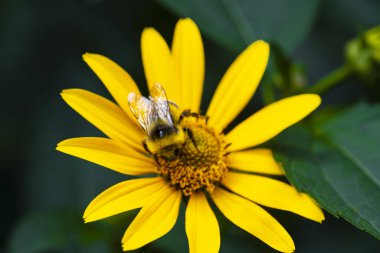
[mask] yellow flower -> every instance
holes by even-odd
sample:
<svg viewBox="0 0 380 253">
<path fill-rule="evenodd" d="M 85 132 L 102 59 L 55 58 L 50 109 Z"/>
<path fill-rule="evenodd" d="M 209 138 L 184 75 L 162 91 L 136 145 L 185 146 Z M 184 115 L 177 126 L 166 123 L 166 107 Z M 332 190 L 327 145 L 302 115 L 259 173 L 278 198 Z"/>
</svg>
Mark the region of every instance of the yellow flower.
<svg viewBox="0 0 380 253">
<path fill-rule="evenodd" d="M 101 55 L 87 53 L 83 57 L 85 61 L 107 87 L 117 104 L 91 92 L 79 89 L 69 89 L 62 92 L 63 99 L 75 110 L 109 137 L 86 137 L 67 139 L 58 144 L 57 150 L 92 162 L 127 175 L 145 175 L 141 178 L 124 181 L 104 191 L 89 204 L 84 214 L 85 222 L 91 222 L 133 209 L 142 208 L 125 233 L 122 241 L 123 251 L 136 249 L 164 235 L 174 226 L 179 212 L 181 200 L 186 198 L 186 232 L 191 253 L 210 253 L 219 251 L 220 237 L 218 222 L 209 204 L 210 199 L 229 220 L 280 252 L 293 252 L 295 247 L 291 237 L 283 227 L 268 213 L 261 206 L 289 211 L 318 222 L 325 220 L 322 211 L 308 195 L 298 192 L 294 187 L 264 175 L 277 176 L 284 174 L 280 166 L 274 159 L 271 150 L 263 148 L 249 149 L 265 142 L 306 116 L 319 106 L 321 97 L 311 94 L 299 95 L 283 99 L 268 106 L 257 112 L 226 134 L 221 133 L 246 105 L 253 95 L 264 73 L 269 56 L 269 45 L 262 41 L 253 42 L 233 63 L 222 78 L 206 113 L 209 119 L 198 114 L 202 95 L 205 65 L 202 40 L 196 24 L 191 19 L 181 19 L 176 26 L 171 50 L 157 31 L 151 28 L 144 29 L 141 40 L 143 64 L 149 88 L 158 82 L 165 88 L 168 100 L 174 102 L 183 110 L 189 109 L 193 114 L 185 114 L 179 126 L 193 132 L 172 159 L 161 157 L 159 153 L 153 157 L 142 145 L 147 136 L 138 123 L 128 104 L 129 93 L 140 94 L 139 89 L 128 73 L 111 60 Z"/>
</svg>

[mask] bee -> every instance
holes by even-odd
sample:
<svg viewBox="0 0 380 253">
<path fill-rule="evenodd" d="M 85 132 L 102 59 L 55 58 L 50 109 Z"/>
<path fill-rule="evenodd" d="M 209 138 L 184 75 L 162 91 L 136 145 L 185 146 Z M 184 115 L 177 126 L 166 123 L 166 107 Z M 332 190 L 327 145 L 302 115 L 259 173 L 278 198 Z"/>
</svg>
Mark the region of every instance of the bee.
<svg viewBox="0 0 380 253">
<path fill-rule="evenodd" d="M 138 122 L 146 133 L 147 137 L 143 142 L 143 146 L 147 152 L 154 156 L 155 160 L 158 161 L 158 156 L 159 156 L 167 160 L 173 160 L 189 138 L 196 148 L 194 137 L 192 131 L 188 128 L 180 126 L 183 117 L 190 115 L 188 110 L 181 112 L 179 108 L 175 103 L 168 100 L 164 88 L 159 83 L 155 83 L 151 89 L 149 98 L 137 94 L 133 92 L 129 93 L 128 100 L 129 106 L 132 112 L 135 116 Z"/>
</svg>

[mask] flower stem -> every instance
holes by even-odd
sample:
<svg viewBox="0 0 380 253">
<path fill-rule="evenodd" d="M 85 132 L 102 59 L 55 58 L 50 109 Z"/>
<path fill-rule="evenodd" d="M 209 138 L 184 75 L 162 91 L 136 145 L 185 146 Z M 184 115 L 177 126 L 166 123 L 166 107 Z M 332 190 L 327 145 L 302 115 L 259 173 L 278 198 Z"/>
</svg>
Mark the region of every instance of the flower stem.
<svg viewBox="0 0 380 253">
<path fill-rule="evenodd" d="M 343 65 L 338 68 L 324 77 L 316 83 L 309 88 L 308 92 L 313 93 L 320 94 L 320 95 L 326 92 L 332 88 L 333 87 L 340 83 L 348 77 L 350 76 L 351 72 L 351 68 L 346 65 Z"/>
</svg>

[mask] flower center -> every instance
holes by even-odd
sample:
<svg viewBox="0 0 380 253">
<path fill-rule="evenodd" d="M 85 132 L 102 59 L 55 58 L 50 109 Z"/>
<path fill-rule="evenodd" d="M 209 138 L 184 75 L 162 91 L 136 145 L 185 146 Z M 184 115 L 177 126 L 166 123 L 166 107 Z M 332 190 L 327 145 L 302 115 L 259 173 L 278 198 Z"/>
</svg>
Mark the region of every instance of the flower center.
<svg viewBox="0 0 380 253">
<path fill-rule="evenodd" d="M 228 152 L 226 151 L 227 145 L 224 139 L 224 134 L 215 132 L 215 130 L 207 125 L 207 121 L 204 116 L 195 117 L 189 116 L 182 119 L 180 126 L 184 129 L 186 136 L 185 144 L 175 152 L 175 156 L 170 159 L 158 155 L 157 160 L 158 162 L 157 173 L 169 180 L 170 184 L 181 189 L 184 195 L 189 196 L 194 192 L 198 190 L 205 190 L 211 193 L 214 189 L 216 184 L 221 181 L 224 174 L 228 171 L 227 162 L 227 158 Z"/>
</svg>

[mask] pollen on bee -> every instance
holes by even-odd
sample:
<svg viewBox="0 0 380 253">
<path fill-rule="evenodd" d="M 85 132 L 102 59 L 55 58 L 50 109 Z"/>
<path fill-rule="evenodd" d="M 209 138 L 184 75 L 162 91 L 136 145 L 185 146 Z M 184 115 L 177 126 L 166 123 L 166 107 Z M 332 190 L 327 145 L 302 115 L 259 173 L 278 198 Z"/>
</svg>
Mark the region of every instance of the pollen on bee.
<svg viewBox="0 0 380 253">
<path fill-rule="evenodd" d="M 191 115 L 184 117 L 180 126 L 191 130 L 192 134 L 192 138 L 187 138 L 183 146 L 178 151 L 173 159 L 168 159 L 164 156 L 157 155 L 158 166 L 156 170 L 157 173 L 168 180 L 172 186 L 179 188 L 185 196 L 189 196 L 193 193 L 199 190 L 207 191 L 211 193 L 215 189 L 215 185 L 219 183 L 223 178 L 224 174 L 228 171 L 227 162 L 228 151 L 227 149 L 229 145 L 224 141 L 224 134 L 220 134 L 207 125 L 207 117 L 202 120 Z"/>
</svg>

